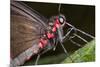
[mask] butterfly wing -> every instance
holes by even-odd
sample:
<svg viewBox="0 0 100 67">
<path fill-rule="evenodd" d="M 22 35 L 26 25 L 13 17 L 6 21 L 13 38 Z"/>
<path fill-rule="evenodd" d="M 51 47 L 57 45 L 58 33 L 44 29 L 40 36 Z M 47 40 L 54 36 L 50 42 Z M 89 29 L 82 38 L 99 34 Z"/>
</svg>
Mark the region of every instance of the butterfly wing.
<svg viewBox="0 0 100 67">
<path fill-rule="evenodd" d="M 32 51 L 33 50 L 37 50 L 37 52 L 39 48 L 37 44 L 38 44 L 40 36 L 42 35 L 40 34 L 44 34 L 47 27 L 47 19 L 34 10 L 22 3 L 17 1 L 13 1 L 15 2 L 11 2 L 11 59 L 13 59 L 17 57 L 23 53 L 27 50 L 28 50 L 28 49 Z M 34 48 L 31 48 L 32 47 Z M 34 54 L 34 51 L 33 52 Z"/>
</svg>

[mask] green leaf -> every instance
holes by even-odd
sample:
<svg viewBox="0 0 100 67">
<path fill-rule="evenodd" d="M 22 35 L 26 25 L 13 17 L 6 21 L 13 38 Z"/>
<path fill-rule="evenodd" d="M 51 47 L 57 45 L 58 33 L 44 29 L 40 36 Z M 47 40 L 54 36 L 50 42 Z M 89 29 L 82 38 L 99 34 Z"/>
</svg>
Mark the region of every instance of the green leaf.
<svg viewBox="0 0 100 67">
<path fill-rule="evenodd" d="M 73 59 L 73 62 L 75 63 L 84 62 L 90 62 L 95 61 L 95 40 L 94 40 L 88 43 L 83 47 L 76 51 L 71 55 L 69 56 L 72 58 L 72 60 L 70 58 L 68 57 L 62 62 L 60 63 L 71 63 L 72 61 Z"/>
</svg>

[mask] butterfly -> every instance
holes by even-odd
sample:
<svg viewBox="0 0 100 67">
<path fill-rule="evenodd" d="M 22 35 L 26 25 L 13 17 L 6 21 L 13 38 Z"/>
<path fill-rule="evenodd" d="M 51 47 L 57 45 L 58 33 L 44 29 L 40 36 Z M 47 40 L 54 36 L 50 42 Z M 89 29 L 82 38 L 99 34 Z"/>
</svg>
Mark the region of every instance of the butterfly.
<svg viewBox="0 0 100 67">
<path fill-rule="evenodd" d="M 76 44 L 76 45 L 81 47 L 81 45 L 73 41 L 73 38 L 76 37 L 80 38 L 82 40 L 87 43 L 87 40 L 86 40 L 80 36 L 76 34 L 78 33 L 76 32 L 80 32 L 85 35 L 91 38 L 95 38 L 93 36 L 84 32 L 79 29 L 78 29 L 72 25 L 68 23 L 64 15 L 60 13 L 58 15 L 54 16 L 53 16 L 49 19 L 46 18 L 42 15 L 36 11 L 25 4 L 21 2 L 17 1 L 11 1 L 11 17 L 10 15 L 11 19 L 11 52 L 10 50 L 11 54 L 11 66 L 13 67 L 15 66 L 24 64 L 25 61 L 29 60 L 32 56 L 37 54 L 38 55 L 35 63 L 37 66 L 38 61 L 40 57 L 40 55 L 44 54 L 45 53 L 50 50 L 55 50 L 58 43 L 59 42 L 60 44 L 67 56 L 69 56 L 69 55 L 63 44 L 64 41 L 66 41 L 66 39 L 71 41 L 72 43 Z M 66 26 L 68 27 L 67 32 L 64 36 L 63 26 L 64 27 Z M 61 4 L 59 7 L 59 13 L 60 11 Z"/>
</svg>

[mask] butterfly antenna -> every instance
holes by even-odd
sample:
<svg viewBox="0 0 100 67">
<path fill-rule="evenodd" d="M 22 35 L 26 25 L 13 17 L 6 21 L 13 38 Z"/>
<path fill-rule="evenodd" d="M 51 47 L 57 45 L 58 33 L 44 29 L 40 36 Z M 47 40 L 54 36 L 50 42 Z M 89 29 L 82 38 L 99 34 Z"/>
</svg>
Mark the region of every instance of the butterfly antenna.
<svg viewBox="0 0 100 67">
<path fill-rule="evenodd" d="M 61 4 L 60 2 L 58 9 L 58 13 L 60 14 L 61 8 Z"/>
<path fill-rule="evenodd" d="M 91 38 L 94 39 L 95 37 L 87 33 L 86 33 L 83 31 L 79 29 L 75 29 L 78 31 Z"/>
</svg>

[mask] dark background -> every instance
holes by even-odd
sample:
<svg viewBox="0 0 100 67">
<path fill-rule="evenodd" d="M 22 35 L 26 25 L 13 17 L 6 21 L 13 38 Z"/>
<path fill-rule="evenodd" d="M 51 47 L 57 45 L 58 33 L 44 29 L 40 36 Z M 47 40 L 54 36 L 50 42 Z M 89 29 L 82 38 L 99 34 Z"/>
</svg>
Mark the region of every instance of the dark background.
<svg viewBox="0 0 100 67">
<path fill-rule="evenodd" d="M 95 36 L 95 6 L 87 5 L 83 5 L 67 4 L 62 4 L 61 7 L 61 13 L 65 15 L 66 19 L 69 23 L 73 25 L 77 28 L 82 30 L 94 36 Z M 59 4 L 55 3 L 43 3 L 37 2 L 39 3 L 35 2 L 23 2 L 25 3 L 33 9 L 35 10 L 45 17 L 49 19 L 50 17 L 58 14 L 58 10 Z M 64 55 L 64 52 L 61 46 L 59 45 L 58 44 L 56 51 L 54 51 L 52 50 L 42 55 L 40 59 L 49 56 L 53 56 L 53 54 L 56 58 L 56 56 L 61 54 L 63 53 Z M 73 53 L 75 50 L 79 49 L 79 47 L 75 45 L 68 41 L 67 40 L 64 44 L 65 47 L 69 53 Z M 33 65 L 33 61 L 36 60 L 36 56 L 34 56 L 30 59 L 32 60 L 27 61 L 25 64 L 25 65 L 29 65 L 30 62 L 30 64 L 32 63 Z M 57 62 L 53 62 L 53 61 L 49 63 L 46 64 L 60 63 L 66 56 L 65 55 L 61 58 L 63 59 L 57 60 Z M 91 41 L 91 40 L 92 39 L 88 40 Z M 87 39 L 89 39 L 88 37 Z M 50 59 L 52 59 L 51 57 Z"/>
</svg>

